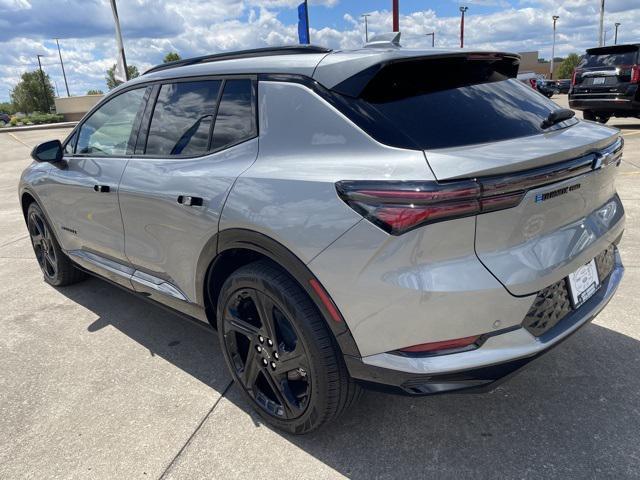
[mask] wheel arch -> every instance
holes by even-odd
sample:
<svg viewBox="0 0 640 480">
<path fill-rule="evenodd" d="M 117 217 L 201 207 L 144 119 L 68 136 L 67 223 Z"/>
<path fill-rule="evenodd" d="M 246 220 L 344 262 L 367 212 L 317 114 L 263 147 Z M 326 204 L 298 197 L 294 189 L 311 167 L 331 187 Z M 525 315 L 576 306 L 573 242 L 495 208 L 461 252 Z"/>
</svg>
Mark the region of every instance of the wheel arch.
<svg viewBox="0 0 640 480">
<path fill-rule="evenodd" d="M 361 356 L 348 327 L 343 319 L 339 322 L 332 319 L 332 313 L 311 285 L 310 280 L 320 283 L 305 264 L 292 252 L 280 243 L 266 235 L 248 229 L 229 229 L 218 233 L 205 247 L 197 268 L 197 292 L 202 295 L 201 300 L 210 323 L 215 327 L 215 309 L 222 284 L 233 272 L 242 266 L 257 260 L 265 258 L 272 261 L 294 278 L 310 297 L 321 314 L 344 355 Z M 336 310 L 338 309 L 325 291 L 326 297 Z"/>
<path fill-rule="evenodd" d="M 20 196 L 20 201 L 23 214 L 26 223 L 27 220 L 27 215 L 29 206 L 33 203 L 40 205 L 36 198 L 32 193 L 25 189 Z"/>
</svg>

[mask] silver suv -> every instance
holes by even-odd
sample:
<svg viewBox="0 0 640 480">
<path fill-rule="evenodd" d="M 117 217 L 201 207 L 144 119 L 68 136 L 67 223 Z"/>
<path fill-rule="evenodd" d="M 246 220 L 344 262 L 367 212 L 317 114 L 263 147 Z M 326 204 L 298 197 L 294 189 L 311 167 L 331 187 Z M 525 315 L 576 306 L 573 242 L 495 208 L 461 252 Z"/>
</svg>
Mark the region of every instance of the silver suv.
<svg viewBox="0 0 640 480">
<path fill-rule="evenodd" d="M 362 384 L 414 396 L 488 387 L 533 360 L 591 320 L 611 298 L 624 272 L 616 247 L 624 229 L 624 210 L 613 184 L 623 152 L 620 131 L 579 119 L 515 79 L 520 58 L 512 53 L 402 49 L 395 43 L 377 42 L 355 51 L 331 51 L 314 46 L 263 49 L 189 59 L 156 67 L 113 91 L 81 121 L 64 142 L 49 141 L 33 149 L 34 162 L 23 173 L 18 192 L 36 255 L 46 281 L 57 288 L 79 281 L 88 272 L 209 324 L 217 330 L 224 359 L 246 398 L 270 424 L 293 433 L 306 433 L 336 417 L 358 398 Z"/>
</svg>

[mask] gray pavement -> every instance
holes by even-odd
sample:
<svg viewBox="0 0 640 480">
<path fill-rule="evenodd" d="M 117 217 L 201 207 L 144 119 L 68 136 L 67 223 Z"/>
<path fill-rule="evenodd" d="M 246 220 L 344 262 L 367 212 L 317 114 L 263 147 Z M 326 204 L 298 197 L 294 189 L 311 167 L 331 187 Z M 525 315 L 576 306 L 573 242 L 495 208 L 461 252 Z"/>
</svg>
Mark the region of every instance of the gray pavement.
<svg viewBox="0 0 640 480">
<path fill-rule="evenodd" d="M 212 330 L 167 312 L 97 279 L 57 290 L 45 284 L 35 262 L 17 200 L 17 183 L 20 171 L 28 164 L 30 147 L 43 140 L 66 135 L 68 129 L 0 133 L 0 282 L 0 300 L 0 479 L 39 478 L 271 478 L 275 479 L 326 478 L 640 478 L 640 121 L 615 119 L 611 123 L 623 129 L 627 147 L 617 186 L 627 209 L 627 229 L 620 247 L 627 271 L 617 296 L 593 323 L 491 393 L 482 395 L 454 395 L 415 399 L 368 392 L 359 405 L 340 421 L 304 438 L 284 435 L 265 426 L 232 387 Z M 553 100 L 566 104 L 565 96 Z"/>
</svg>

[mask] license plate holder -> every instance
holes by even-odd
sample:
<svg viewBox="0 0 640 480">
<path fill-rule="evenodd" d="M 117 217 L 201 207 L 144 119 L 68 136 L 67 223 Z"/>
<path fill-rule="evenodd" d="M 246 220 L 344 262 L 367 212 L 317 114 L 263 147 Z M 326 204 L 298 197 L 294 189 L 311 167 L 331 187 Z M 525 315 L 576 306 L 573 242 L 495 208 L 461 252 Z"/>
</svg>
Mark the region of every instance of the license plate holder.
<svg viewBox="0 0 640 480">
<path fill-rule="evenodd" d="M 588 300 L 592 296 L 596 293 L 600 286 L 600 282 L 594 258 L 592 260 L 579 268 L 576 271 L 569 274 L 568 279 L 569 291 L 572 304 L 574 308 L 578 308 Z"/>
</svg>

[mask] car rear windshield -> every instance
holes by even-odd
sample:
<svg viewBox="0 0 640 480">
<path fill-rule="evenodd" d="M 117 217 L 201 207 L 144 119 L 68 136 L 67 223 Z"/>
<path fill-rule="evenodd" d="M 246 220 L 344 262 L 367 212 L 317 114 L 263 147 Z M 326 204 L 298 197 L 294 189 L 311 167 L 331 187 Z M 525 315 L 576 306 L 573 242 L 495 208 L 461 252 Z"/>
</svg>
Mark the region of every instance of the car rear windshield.
<svg viewBox="0 0 640 480">
<path fill-rule="evenodd" d="M 560 108 L 529 86 L 512 78 L 516 72 L 501 61 L 469 60 L 462 57 L 434 61 L 404 62 L 385 67 L 369 83 L 359 97 L 360 108 L 387 124 L 388 128 L 396 132 L 397 138 L 378 139 L 384 143 L 407 148 L 438 149 L 505 140 L 533 135 L 543 132 L 541 124 L 551 112 Z"/>
<path fill-rule="evenodd" d="M 638 54 L 638 49 L 634 47 L 624 49 L 616 48 L 609 50 L 601 50 L 589 52 L 582 58 L 577 68 L 614 67 L 624 65 L 632 65 L 636 63 Z"/>
</svg>

